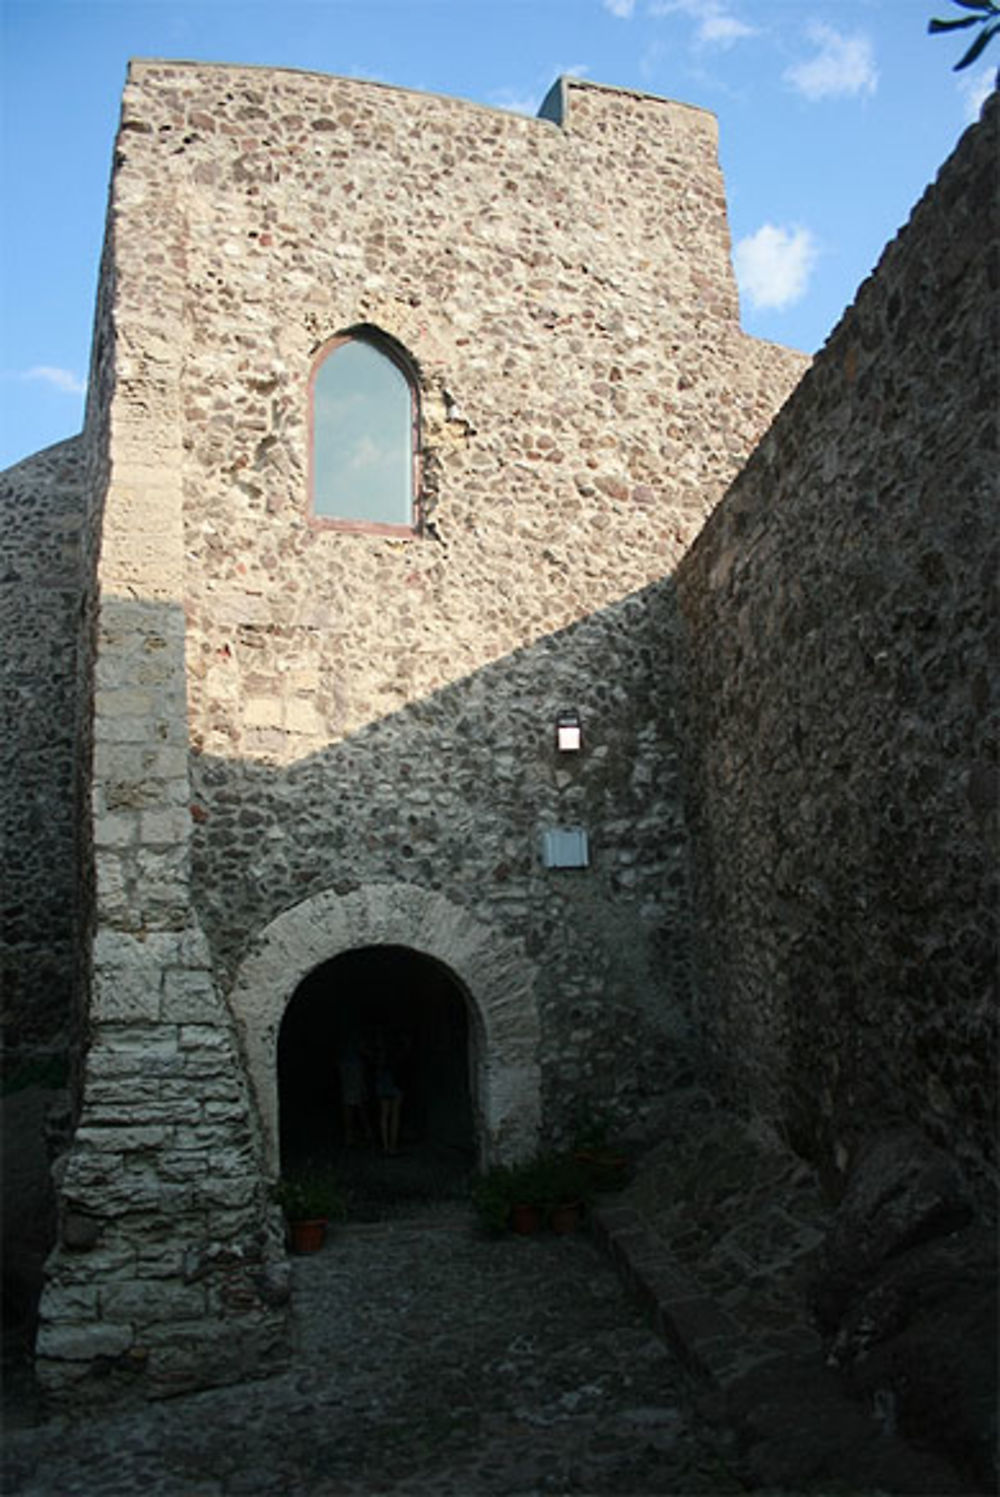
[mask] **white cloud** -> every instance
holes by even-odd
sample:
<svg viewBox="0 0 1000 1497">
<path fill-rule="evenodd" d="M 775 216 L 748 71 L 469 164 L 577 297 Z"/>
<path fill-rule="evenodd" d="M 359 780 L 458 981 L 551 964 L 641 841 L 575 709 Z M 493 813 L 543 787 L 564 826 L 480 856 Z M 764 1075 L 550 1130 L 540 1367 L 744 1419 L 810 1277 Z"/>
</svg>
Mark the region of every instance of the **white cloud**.
<svg viewBox="0 0 1000 1497">
<path fill-rule="evenodd" d="M 878 78 L 872 43 L 863 35 L 844 36 L 828 25 L 816 22 L 809 27 L 808 37 L 819 50 L 813 58 L 786 69 L 784 78 L 799 92 L 811 101 L 844 95 L 875 94 Z"/>
<path fill-rule="evenodd" d="M 696 38 L 699 43 L 708 46 L 712 45 L 727 48 L 737 42 L 755 34 L 755 29 L 737 18 L 718 10 L 709 12 L 700 19 Z"/>
<path fill-rule="evenodd" d="M 376 467 L 385 460 L 386 452 L 369 433 L 362 433 L 357 438 L 353 447 L 349 450 L 347 465 L 350 471 L 357 473 Z"/>
<path fill-rule="evenodd" d="M 818 248 L 814 235 L 804 227 L 785 228 L 766 223 L 753 234 L 739 241 L 734 248 L 734 266 L 741 295 L 747 299 L 753 309 L 783 309 L 801 300 L 807 290 L 809 278 L 817 258 Z"/>
<path fill-rule="evenodd" d="M 979 71 L 964 76 L 957 81 L 959 88 L 964 100 L 964 113 L 967 123 L 977 122 L 983 104 L 996 85 L 996 75 L 992 63 Z"/>
<path fill-rule="evenodd" d="M 21 378 L 26 380 L 43 382 L 62 392 L 75 395 L 84 394 L 87 386 L 73 371 L 51 366 L 36 366 L 22 373 Z"/>
<path fill-rule="evenodd" d="M 602 0 L 604 7 L 614 16 L 621 19 L 629 19 L 633 14 L 636 0 Z"/>
<path fill-rule="evenodd" d="M 698 46 L 729 48 L 736 42 L 757 34 L 757 29 L 730 13 L 725 0 L 652 0 L 649 9 L 651 16 L 662 16 L 681 13 L 696 22 L 695 41 Z"/>
</svg>

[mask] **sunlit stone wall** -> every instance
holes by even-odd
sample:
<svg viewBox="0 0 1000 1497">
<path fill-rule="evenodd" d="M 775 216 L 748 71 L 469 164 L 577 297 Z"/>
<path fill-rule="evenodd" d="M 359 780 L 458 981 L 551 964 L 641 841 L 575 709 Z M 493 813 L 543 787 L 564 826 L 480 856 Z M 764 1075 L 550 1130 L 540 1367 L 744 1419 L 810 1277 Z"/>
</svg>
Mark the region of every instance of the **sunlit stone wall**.
<svg viewBox="0 0 1000 1497">
<path fill-rule="evenodd" d="M 460 976 L 483 1036 L 480 1152 L 488 1159 L 568 1135 L 580 1111 L 611 1110 L 620 1125 L 645 1126 L 685 1055 L 690 989 L 688 849 L 678 782 L 676 613 L 669 575 L 806 363 L 740 333 L 712 116 L 684 106 L 569 79 L 537 120 L 371 84 L 295 72 L 140 62 L 131 66 L 116 151 L 104 285 L 113 372 L 100 398 L 109 467 L 100 558 L 93 789 L 98 918 L 81 1126 L 61 1170 L 61 1236 L 42 1309 L 38 1370 L 52 1388 L 134 1387 L 162 1393 L 277 1366 L 284 1343 L 280 1241 L 266 1194 L 274 1111 L 256 1105 L 245 1058 L 266 1078 L 281 1002 L 260 986 L 341 950 L 346 933 L 421 949 Z M 417 372 L 422 409 L 423 533 L 410 539 L 316 529 L 307 519 L 308 379 L 318 348 L 356 324 L 374 325 L 405 349 Z M 545 829 L 583 826 L 592 851 L 588 868 L 544 869 L 539 851 Z M 568 706 L 582 715 L 583 753 L 555 755 L 554 718 Z M 299 940 L 277 972 L 273 943 Z"/>
<path fill-rule="evenodd" d="M 685 845 L 670 728 L 674 621 L 668 593 L 647 608 L 643 590 L 671 569 L 803 363 L 740 334 L 713 120 L 698 109 L 570 81 L 561 91 L 562 125 L 364 83 L 288 73 L 141 64 L 134 68 L 123 115 L 121 183 L 142 183 L 137 216 L 160 249 L 134 288 L 144 308 L 156 308 L 171 266 L 184 277 L 177 322 L 164 304 L 160 337 L 177 347 L 193 838 L 193 897 L 224 986 L 251 938 L 280 912 L 324 889 L 401 882 L 437 890 L 526 945 L 540 966 L 541 1059 L 548 1126 L 566 1125 L 582 1095 L 615 1101 L 628 1115 L 661 1083 L 687 989 Z M 427 534 L 412 542 L 312 529 L 307 518 L 307 382 L 317 347 L 357 323 L 376 325 L 408 351 L 420 372 Z M 544 827 L 585 824 L 594 850 L 590 871 L 553 874 L 539 864 Z M 555 713 L 570 704 L 584 717 L 587 750 L 578 760 L 557 760 L 552 748 Z"/>
</svg>

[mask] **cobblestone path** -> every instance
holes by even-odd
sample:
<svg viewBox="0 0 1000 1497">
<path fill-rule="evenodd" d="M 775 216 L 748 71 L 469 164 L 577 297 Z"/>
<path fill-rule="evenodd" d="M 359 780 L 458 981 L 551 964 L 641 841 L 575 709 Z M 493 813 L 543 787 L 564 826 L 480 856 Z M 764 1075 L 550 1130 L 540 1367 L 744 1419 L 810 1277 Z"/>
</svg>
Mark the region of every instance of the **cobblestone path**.
<svg viewBox="0 0 1000 1497">
<path fill-rule="evenodd" d="M 334 1235 L 320 1254 L 294 1261 L 297 1351 L 291 1369 L 263 1382 L 193 1395 L 131 1411 L 6 1431 L 3 1492 L 59 1497 L 160 1494 L 164 1497 L 236 1497 L 236 1493 L 320 1497 L 418 1493 L 454 1497 L 571 1493 L 594 1497 L 736 1493 L 744 1490 L 690 1409 L 688 1381 L 674 1358 L 625 1298 L 616 1275 L 588 1236 L 489 1239 L 478 1232 L 466 1208 L 455 1206 L 427 1219 L 350 1226 Z"/>
</svg>

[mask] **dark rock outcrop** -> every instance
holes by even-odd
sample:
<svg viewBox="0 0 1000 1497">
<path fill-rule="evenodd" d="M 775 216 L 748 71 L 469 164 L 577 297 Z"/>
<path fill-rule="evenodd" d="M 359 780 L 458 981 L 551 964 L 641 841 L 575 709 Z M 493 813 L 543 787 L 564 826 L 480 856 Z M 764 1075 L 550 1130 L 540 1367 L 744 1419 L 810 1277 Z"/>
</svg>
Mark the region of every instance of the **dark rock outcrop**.
<svg viewBox="0 0 1000 1497">
<path fill-rule="evenodd" d="M 904 1494 L 908 1497 L 942 1497 L 969 1491 L 949 1461 L 929 1452 L 917 1450 L 897 1434 L 880 1403 L 865 1407 L 846 1392 L 842 1380 L 811 1355 L 774 1360 L 728 1389 L 726 1410 L 738 1433 L 740 1465 L 749 1488 L 793 1493 L 840 1491 Z"/>
<path fill-rule="evenodd" d="M 818 1319 L 828 1338 L 828 1363 L 839 1370 L 848 1391 L 878 1414 L 889 1433 L 897 1432 L 917 1450 L 949 1459 L 971 1492 L 996 1491 L 997 1325 L 997 1238 L 994 1224 L 974 1220 L 970 1195 L 955 1165 L 914 1130 L 895 1130 L 876 1138 L 860 1153 L 828 1238 L 812 1296 Z"/>
</svg>

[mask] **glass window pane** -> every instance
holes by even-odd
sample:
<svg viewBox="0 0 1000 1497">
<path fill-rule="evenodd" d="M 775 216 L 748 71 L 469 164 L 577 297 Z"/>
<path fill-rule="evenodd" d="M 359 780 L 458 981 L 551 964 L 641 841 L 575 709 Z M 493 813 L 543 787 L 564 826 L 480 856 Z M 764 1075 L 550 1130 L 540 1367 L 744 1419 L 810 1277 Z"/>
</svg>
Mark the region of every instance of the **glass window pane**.
<svg viewBox="0 0 1000 1497">
<path fill-rule="evenodd" d="M 412 395 L 406 376 L 393 361 L 364 340 L 354 339 L 337 347 L 316 370 L 313 393 L 313 463 L 314 513 L 320 517 L 409 526 L 413 523 Z"/>
</svg>

